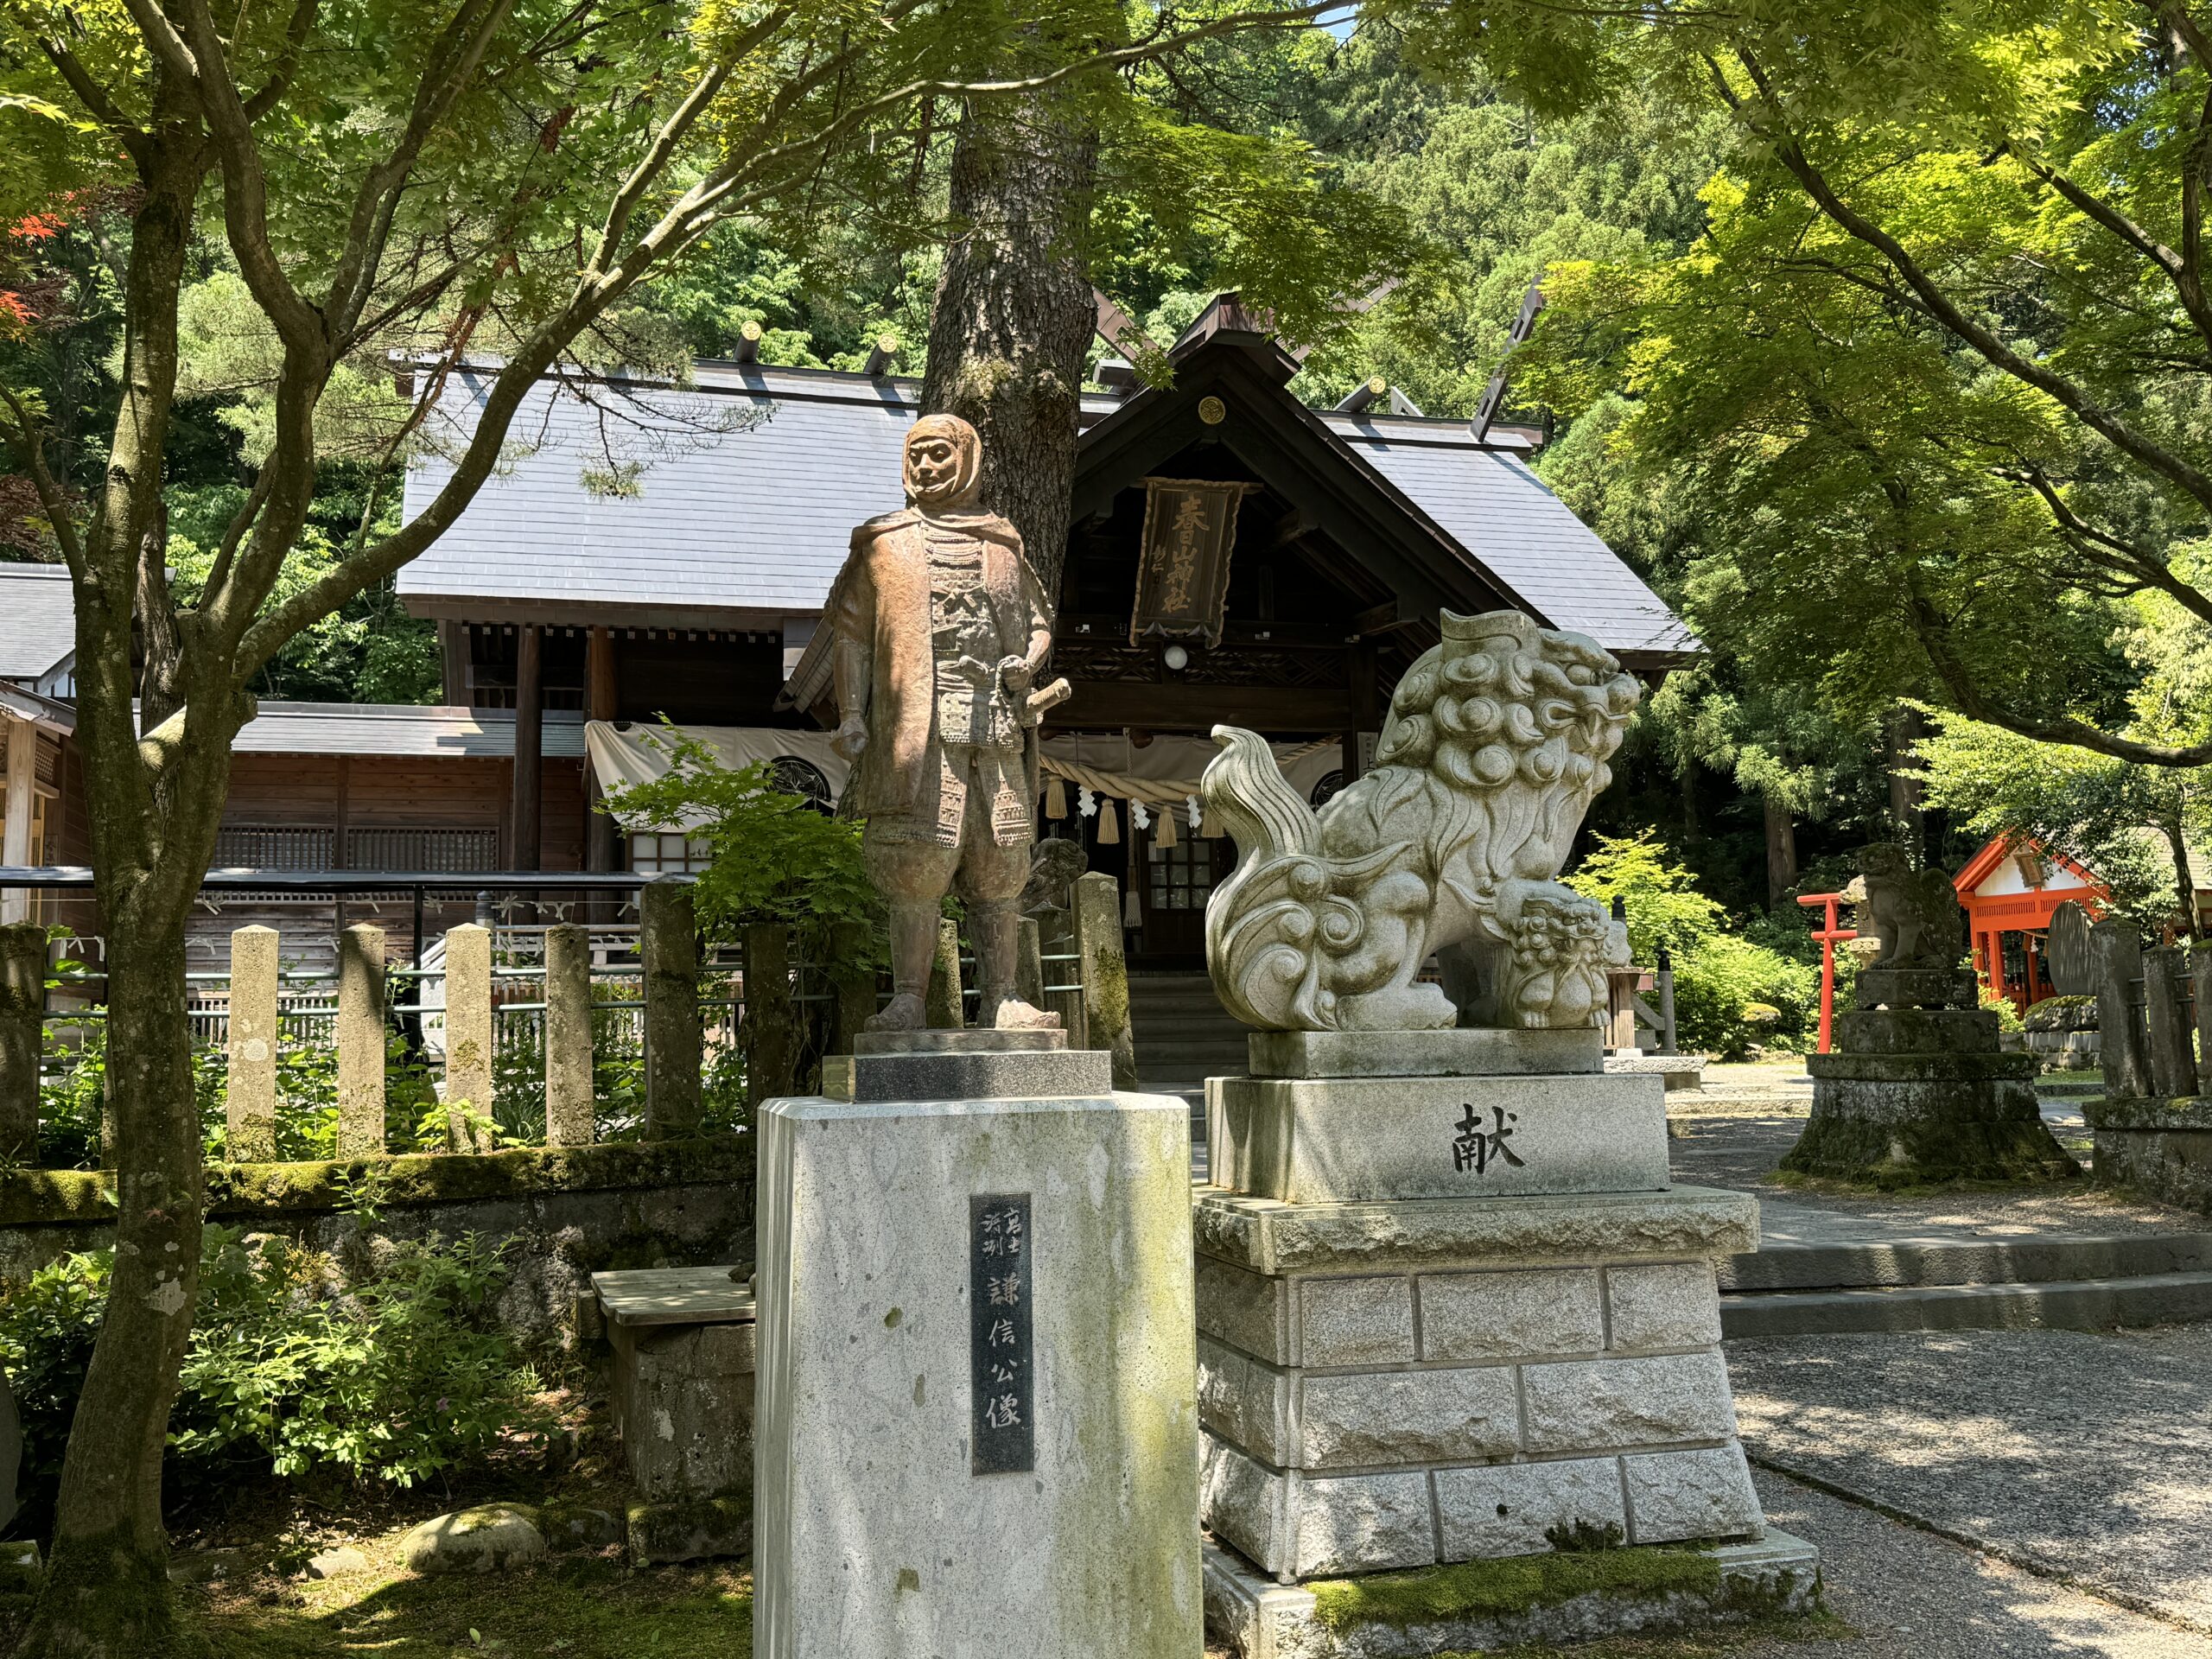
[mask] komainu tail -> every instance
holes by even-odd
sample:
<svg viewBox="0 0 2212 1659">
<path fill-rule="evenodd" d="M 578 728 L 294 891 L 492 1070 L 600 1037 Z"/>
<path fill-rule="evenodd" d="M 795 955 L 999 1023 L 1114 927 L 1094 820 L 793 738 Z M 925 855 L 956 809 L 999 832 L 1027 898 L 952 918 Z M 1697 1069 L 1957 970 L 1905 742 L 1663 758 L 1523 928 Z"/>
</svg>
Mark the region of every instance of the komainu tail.
<svg viewBox="0 0 2212 1659">
<path fill-rule="evenodd" d="M 1249 730 L 1217 725 L 1212 734 L 1222 750 L 1204 772 L 1201 786 L 1205 817 L 1227 828 L 1239 849 L 1236 870 L 1210 897 L 1206 918 L 1208 965 L 1217 996 L 1236 1018 L 1262 1029 L 1324 1029 L 1334 1026 L 1332 1001 L 1318 985 L 1323 939 L 1358 931 L 1359 918 L 1348 905 L 1331 896 L 1328 869 L 1318 855 L 1319 827 L 1314 812 L 1284 780 L 1267 741 Z"/>
</svg>

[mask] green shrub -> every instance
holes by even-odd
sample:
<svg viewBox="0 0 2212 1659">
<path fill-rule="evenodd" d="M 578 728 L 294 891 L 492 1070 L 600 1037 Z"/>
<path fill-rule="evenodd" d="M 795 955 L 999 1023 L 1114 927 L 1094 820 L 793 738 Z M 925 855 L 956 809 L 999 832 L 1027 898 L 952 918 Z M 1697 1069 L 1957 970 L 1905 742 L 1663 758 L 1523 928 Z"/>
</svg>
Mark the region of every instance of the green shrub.
<svg viewBox="0 0 2212 1659">
<path fill-rule="evenodd" d="M 2006 1033 L 2021 1033 L 2028 1029 L 2027 1024 L 2011 998 L 1984 985 L 1980 991 L 1980 1005 L 1985 1010 L 1995 1013 L 1999 1017 L 2000 1030 Z"/>
<path fill-rule="evenodd" d="M 1637 963 L 1655 967 L 1662 948 L 1672 955 L 1679 1046 L 1687 1052 L 1710 1052 L 1725 1060 L 1743 1059 L 1752 1044 L 1802 1047 L 1818 1009 L 1817 950 L 1805 933 L 1763 917 L 1733 931 L 1724 907 L 1695 889 L 1694 878 L 1649 831 L 1626 839 L 1599 836 L 1575 871 L 1563 879 L 1579 893 L 1606 905 L 1621 899 Z M 1838 1006 L 1847 1006 L 1842 995 L 1840 969 Z"/>
<path fill-rule="evenodd" d="M 501 1250 L 476 1237 L 395 1245 L 373 1269 L 346 1286 L 328 1257 L 283 1240 L 207 1229 L 194 1328 L 171 1416 L 164 1491 L 182 1499 L 225 1479 L 262 1471 L 289 1478 L 328 1471 L 404 1487 L 481 1456 L 499 1441 L 546 1433 L 551 1418 L 535 1398 L 542 1385 L 516 1341 L 493 1325 L 491 1307 L 509 1272 Z M 105 1250 L 67 1255 L 0 1294 L 0 1353 L 22 1414 L 24 1443 L 22 1488 L 31 1525 L 42 1524 L 57 1483 L 72 1415 L 105 1304 L 113 1253 Z"/>
</svg>

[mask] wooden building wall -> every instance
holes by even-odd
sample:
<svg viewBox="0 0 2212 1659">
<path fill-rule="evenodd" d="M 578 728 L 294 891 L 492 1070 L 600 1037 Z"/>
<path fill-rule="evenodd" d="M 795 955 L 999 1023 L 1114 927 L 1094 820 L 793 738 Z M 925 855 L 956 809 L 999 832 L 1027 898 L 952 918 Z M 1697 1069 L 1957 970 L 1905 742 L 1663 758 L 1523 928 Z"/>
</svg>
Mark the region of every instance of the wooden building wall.
<svg viewBox="0 0 2212 1659">
<path fill-rule="evenodd" d="M 334 836 L 337 868 L 353 867 L 346 851 L 356 830 L 492 830 L 497 836 L 496 868 L 514 868 L 512 813 L 512 763 L 510 760 L 453 757 L 287 755 L 246 753 L 235 756 L 224 827 L 323 830 Z M 541 792 L 542 867 L 547 870 L 582 868 L 585 823 L 583 761 L 549 757 L 544 762 Z"/>
</svg>

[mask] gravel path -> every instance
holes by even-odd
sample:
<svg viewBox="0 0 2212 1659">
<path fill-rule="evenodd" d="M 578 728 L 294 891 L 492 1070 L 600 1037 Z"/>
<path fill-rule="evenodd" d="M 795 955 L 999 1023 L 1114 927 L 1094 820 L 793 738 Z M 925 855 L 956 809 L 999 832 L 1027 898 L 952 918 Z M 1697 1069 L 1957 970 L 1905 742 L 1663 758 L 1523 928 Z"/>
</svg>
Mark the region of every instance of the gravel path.
<svg viewBox="0 0 2212 1659">
<path fill-rule="evenodd" d="M 1738 1659 L 2034 1659 L 2045 1656 L 2113 1659 L 2212 1659 L 2212 1641 L 2030 1573 L 1771 1473 L 1760 1471 L 1758 1482 L 1772 1523 L 1820 1544 L 1827 1606 L 1857 1633 L 1855 1638 L 1782 1641 L 1756 1637 L 1723 1649 Z M 1642 1648 L 1652 1659 L 1714 1649 L 1685 1643 Z"/>
<path fill-rule="evenodd" d="M 2201 1328 L 2116 1337 L 2065 1331 L 1965 1332 L 1733 1341 L 1727 1348 L 1744 1438 L 1754 1454 L 1864 1495 L 2014 1559 L 2212 1631 L 2212 1376 L 2204 1362 L 2212 1344 Z"/>
</svg>

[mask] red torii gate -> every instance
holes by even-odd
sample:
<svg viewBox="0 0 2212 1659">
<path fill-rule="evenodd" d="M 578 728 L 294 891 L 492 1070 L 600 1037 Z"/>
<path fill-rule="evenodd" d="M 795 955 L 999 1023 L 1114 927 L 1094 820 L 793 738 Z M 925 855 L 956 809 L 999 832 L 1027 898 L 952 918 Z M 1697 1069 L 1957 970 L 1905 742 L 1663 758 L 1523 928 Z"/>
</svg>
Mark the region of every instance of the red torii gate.
<svg viewBox="0 0 2212 1659">
<path fill-rule="evenodd" d="M 1838 905 L 1848 901 L 1843 893 L 1833 893 L 1798 896 L 1797 902 L 1803 906 L 1825 906 L 1823 925 L 1810 935 L 1822 945 L 1818 1052 L 1824 1054 L 1831 1052 L 1834 982 L 1834 949 L 1837 944 L 1857 938 L 1857 930 L 1839 927 Z"/>
</svg>

